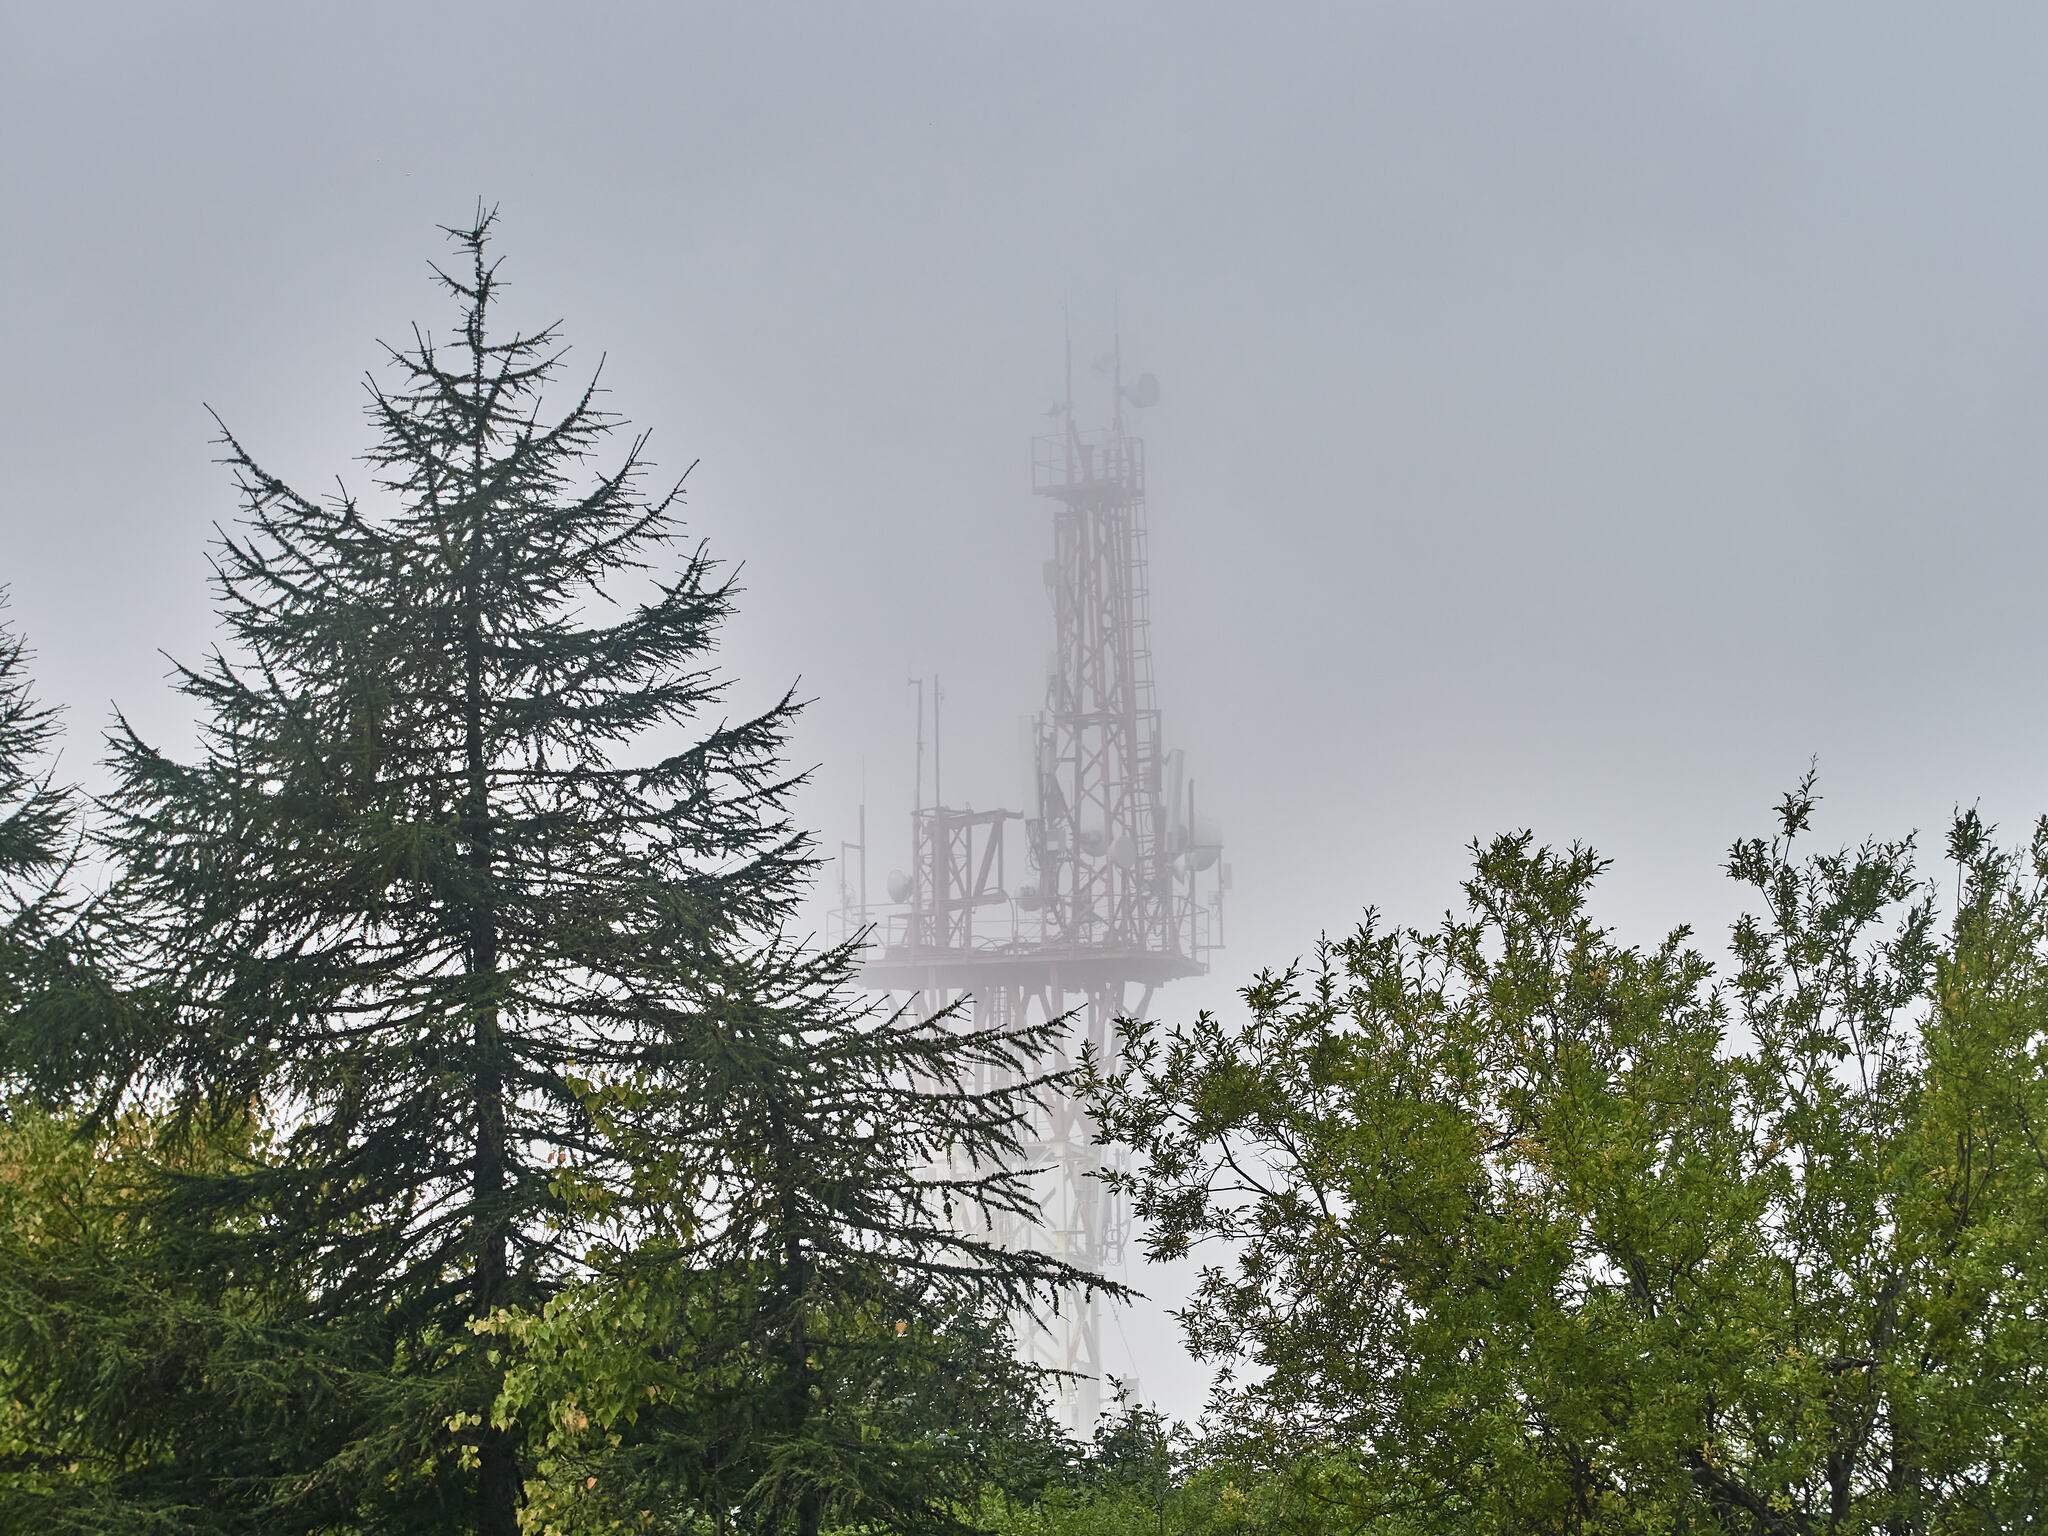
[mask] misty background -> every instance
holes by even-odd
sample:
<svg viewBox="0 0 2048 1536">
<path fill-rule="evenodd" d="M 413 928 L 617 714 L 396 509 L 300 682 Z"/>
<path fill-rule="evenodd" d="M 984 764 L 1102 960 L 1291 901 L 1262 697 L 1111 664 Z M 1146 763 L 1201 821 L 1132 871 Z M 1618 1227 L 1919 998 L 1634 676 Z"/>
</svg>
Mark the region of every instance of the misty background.
<svg viewBox="0 0 2048 1536">
<path fill-rule="evenodd" d="M 1934 851 L 1951 808 L 1975 801 L 2014 838 L 2048 805 L 2043 573 L 2048 571 L 2047 12 L 2036 6 L 1502 4 L 355 6 L 0 6 L 0 572 L 42 696 L 67 708 L 66 774 L 88 780 L 116 703 L 154 741 L 185 749 L 190 721 L 159 652 L 196 659 L 213 636 L 204 546 L 236 506 L 203 403 L 301 489 L 366 485 L 361 377 L 414 322 L 444 330 L 452 313 L 425 277 L 479 197 L 499 205 L 510 322 L 553 321 L 673 472 L 690 465 L 689 527 L 743 569 L 746 597 L 722 644 L 740 708 L 795 684 L 811 699 L 795 759 L 818 767 L 802 811 L 830 854 L 867 806 L 872 896 L 908 857 L 917 675 L 943 675 L 947 800 L 1014 807 L 1023 793 L 1015 722 L 1041 702 L 1051 506 L 1029 495 L 1028 443 L 1059 391 L 1069 329 L 1084 426 L 1106 420 L 1109 391 L 1086 366 L 1120 331 L 1127 372 L 1155 372 L 1164 398 L 1132 423 L 1149 442 L 1154 657 L 1161 704 L 1234 869 L 1225 949 L 1210 976 L 1164 989 L 1154 1011 L 1184 1017 L 1377 906 L 1425 925 L 1456 900 L 1468 840 L 1517 827 L 1612 855 L 1602 911 L 1631 940 L 1689 921 L 1715 949 L 1737 904 L 1719 861 L 1817 757 L 1824 843 L 1918 829 Z M 1154 1298 L 1104 1331 L 1112 1364 L 1183 1415 L 1200 1387 L 1163 1311 L 1185 1279 L 1131 1269 Z"/>
</svg>

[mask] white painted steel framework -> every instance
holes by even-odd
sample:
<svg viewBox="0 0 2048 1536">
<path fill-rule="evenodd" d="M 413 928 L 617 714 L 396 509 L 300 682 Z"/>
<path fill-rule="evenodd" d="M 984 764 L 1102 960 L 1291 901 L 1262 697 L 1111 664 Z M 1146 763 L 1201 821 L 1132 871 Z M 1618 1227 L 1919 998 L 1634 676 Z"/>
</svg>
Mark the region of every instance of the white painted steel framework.
<svg viewBox="0 0 2048 1536">
<path fill-rule="evenodd" d="M 1124 403 L 1147 404 L 1157 391 L 1149 376 L 1127 391 L 1118 350 L 1110 359 L 1115 407 L 1107 430 L 1081 431 L 1074 417 L 1071 374 L 1058 432 L 1033 443 L 1033 492 L 1053 503 L 1053 559 L 1045 566 L 1056 644 L 1043 707 L 1034 722 L 1026 809 L 979 811 L 920 804 L 912 815 L 912 871 L 892 879 L 892 906 L 871 914 L 862 890 L 857 921 L 872 928 L 875 947 L 863 978 L 877 988 L 910 995 L 927 1015 L 969 998 L 976 1024 L 1072 1017 L 1054 1067 L 1072 1065 L 1085 1042 L 1107 1059 L 1118 1017 L 1143 1017 L 1159 984 L 1205 970 L 1204 956 L 1219 942 L 1225 868 L 1216 831 L 1197 814 L 1180 753 L 1165 750 L 1151 670 L 1144 442 L 1126 430 Z M 1124 1206 L 1096 1177 L 1113 1153 L 1097 1144 L 1083 1106 L 1063 1097 L 1040 1106 L 1026 1155 L 1041 1174 L 1041 1221 L 994 1234 L 1004 1243 L 1041 1249 L 1100 1275 L 1122 1266 L 1129 1230 Z M 1069 1428 L 1086 1435 L 1099 1412 L 1103 1357 L 1099 1306 L 1090 1299 L 1068 1297 L 1049 1327 L 1030 1330 L 1025 1344 L 1033 1360 L 1069 1374 L 1065 1405 Z"/>
</svg>

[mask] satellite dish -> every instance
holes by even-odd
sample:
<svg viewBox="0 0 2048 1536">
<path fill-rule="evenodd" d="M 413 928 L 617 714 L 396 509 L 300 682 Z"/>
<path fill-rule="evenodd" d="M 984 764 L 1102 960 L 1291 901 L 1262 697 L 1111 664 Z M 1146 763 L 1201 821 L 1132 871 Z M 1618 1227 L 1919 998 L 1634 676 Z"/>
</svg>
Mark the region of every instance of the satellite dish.
<svg viewBox="0 0 2048 1536">
<path fill-rule="evenodd" d="M 1080 849 L 1086 855 L 1092 858 L 1100 857 L 1108 846 L 1108 839 L 1105 833 L 1100 830 L 1091 828 L 1080 831 L 1078 839 Z"/>
<path fill-rule="evenodd" d="M 1126 833 L 1119 835 L 1109 852 L 1109 858 L 1118 868 L 1128 871 L 1135 869 L 1137 861 L 1137 851 L 1132 839 Z"/>
<path fill-rule="evenodd" d="M 1028 886 L 1018 893 L 1017 904 L 1024 912 L 1036 912 L 1044 902 L 1038 887 Z"/>
<path fill-rule="evenodd" d="M 910 877 L 900 870 L 891 870 L 887 880 L 887 889 L 891 902 L 902 903 L 910 899 L 913 887 Z"/>
<path fill-rule="evenodd" d="M 1160 385 L 1155 375 L 1148 372 L 1140 375 L 1133 385 L 1124 387 L 1120 393 L 1136 408 L 1145 409 L 1156 404 L 1160 397 Z"/>
</svg>

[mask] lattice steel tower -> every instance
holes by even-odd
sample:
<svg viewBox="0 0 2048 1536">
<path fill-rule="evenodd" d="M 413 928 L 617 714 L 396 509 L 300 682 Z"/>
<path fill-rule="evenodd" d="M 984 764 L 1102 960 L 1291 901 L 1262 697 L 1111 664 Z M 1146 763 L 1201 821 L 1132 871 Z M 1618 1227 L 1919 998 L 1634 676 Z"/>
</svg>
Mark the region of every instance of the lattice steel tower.
<svg viewBox="0 0 2048 1536">
<path fill-rule="evenodd" d="M 1060 430 L 1033 442 L 1032 491 L 1052 504 L 1054 558 L 1043 568 L 1053 613 L 1055 644 L 1043 707 L 1030 725 L 1025 809 L 971 810 L 920 804 L 912 814 L 912 870 L 891 876 L 891 905 L 873 920 L 875 949 L 863 977 L 871 987 L 912 994 L 917 1007 L 932 1012 L 968 996 L 978 1025 L 1073 1013 L 1075 1022 L 1054 1066 L 1073 1062 L 1083 1041 L 1109 1053 L 1116 1017 L 1144 1017 L 1158 985 L 1206 970 L 1204 957 L 1221 939 L 1222 892 L 1228 881 L 1214 824 L 1197 815 L 1181 753 L 1164 748 L 1149 638 L 1148 541 L 1144 442 L 1126 430 L 1125 405 L 1152 405 L 1158 389 L 1150 374 L 1124 386 L 1119 348 L 1105 360 L 1114 403 L 1108 428 L 1082 431 L 1073 408 L 1071 354 L 1065 400 L 1055 410 Z M 1122 1263 L 1129 1228 L 1122 1205 L 1091 1175 L 1107 1166 L 1080 1104 L 1065 1098 L 1041 1105 L 1028 1154 L 1042 1169 L 1042 1222 L 997 1233 L 1003 1242 L 1042 1249 L 1099 1274 Z M 1103 1355 L 1097 1305 L 1070 1297 L 1051 1325 L 1026 1340 L 1034 1359 L 1078 1376 L 1064 1402 L 1070 1427 L 1085 1435 L 1099 1411 Z M 847 902 L 849 920 L 870 921 L 863 890 L 857 917 Z"/>
</svg>

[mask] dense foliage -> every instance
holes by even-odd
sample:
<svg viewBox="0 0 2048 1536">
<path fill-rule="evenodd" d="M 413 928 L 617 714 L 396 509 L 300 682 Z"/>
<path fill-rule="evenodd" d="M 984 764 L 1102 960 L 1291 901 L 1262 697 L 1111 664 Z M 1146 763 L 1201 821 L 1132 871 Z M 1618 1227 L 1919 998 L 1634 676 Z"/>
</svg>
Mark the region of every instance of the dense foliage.
<svg viewBox="0 0 2048 1536">
<path fill-rule="evenodd" d="M 1231 1368 L 1216 1402 L 1218 1444 L 1297 1483 L 1331 1528 L 1449 1531 L 1947 1532 L 2035 1529 L 2048 1494 L 2048 824 L 2023 857 L 2001 853 L 1972 814 L 1951 835 L 1959 889 L 1945 925 L 1905 842 L 1799 857 L 1814 803 L 1810 785 L 1786 800 L 1777 836 L 1736 846 L 1729 869 L 1758 899 L 1734 933 L 1735 972 L 1719 987 L 1683 931 L 1649 952 L 1619 944 L 1587 914 L 1599 859 L 1504 837 L 1479 851 L 1466 914 L 1429 933 L 1365 925 L 1304 968 L 1261 976 L 1236 1028 L 1206 1015 L 1185 1028 L 1128 1027 L 1126 1067 L 1097 1080 L 1105 1124 L 1146 1156 L 1131 1184 L 1157 1257 L 1227 1239 L 1184 1315 L 1192 1347 Z"/>
<path fill-rule="evenodd" d="M 371 385 L 373 495 L 307 498 L 224 434 L 243 517 L 214 552 L 225 645 L 177 676 L 202 729 L 198 760 L 178 762 L 120 726 L 95 836 L 114 880 L 58 944 L 100 982 L 44 986 L 9 1015 L 5 1054 L 36 1099 L 8 1128 L 25 1177 L 6 1232 L 10 1363 L 24 1408 L 9 1524 L 112 1530 L 405 1531 L 709 1527 L 814 1532 L 826 1521 L 932 1529 L 999 1465 L 993 1442 L 1047 1433 L 1002 1336 L 1006 1315 L 1076 1277 L 1054 1261 L 976 1240 L 973 1212 L 1024 1206 L 1015 1146 L 1045 1028 L 978 1032 L 847 1002 L 853 953 L 803 951 L 781 937 L 812 863 L 784 808 L 796 782 L 780 762 L 793 702 L 731 719 L 709 655 L 734 595 L 702 547 L 679 546 L 680 486 L 644 496 L 645 437 L 597 465 L 619 428 L 588 383 L 550 418 L 542 398 L 563 365 L 555 333 L 496 335 L 489 217 L 452 233 L 464 260 L 438 277 L 458 309 L 452 338 L 390 351 L 395 386 Z M 60 806 L 12 766 L 9 857 L 29 876 L 50 868 Z M 0 753 L 24 761 L 48 723 L 0 688 Z M 40 1223 L 33 1196 L 64 1192 L 65 1221 Z M 942 1419 L 939 1386 L 975 1401 Z"/>
<path fill-rule="evenodd" d="M 1154 1258 L 1217 1249 L 1182 1317 L 1192 1349 L 1224 1370 L 1199 1432 L 1122 1403 L 1082 1448 L 1053 1431 L 1042 1380 L 1017 1362 L 1011 1319 L 1087 1276 L 977 1239 L 995 1210 L 1029 1214 L 1019 1140 L 1052 1026 L 986 1031 L 859 1003 L 850 949 L 808 950 L 787 935 L 813 860 L 788 818 L 790 697 L 733 720 L 710 655 L 735 595 L 703 548 L 680 543 L 680 486 L 645 495 L 646 454 L 585 388 L 547 415 L 563 356 L 553 333 L 496 335 L 488 217 L 455 237 L 455 333 L 389 353 L 396 383 L 371 388 L 373 495 L 306 498 L 225 435 L 243 517 L 215 550 L 224 645 L 178 677 L 202 729 L 197 760 L 181 763 L 120 725 L 90 826 L 51 769 L 57 720 L 30 695 L 21 640 L 0 643 L 0 1528 L 68 1533 L 999 1533 L 1003 1536 L 1647 1532 L 1933 1536 L 2039 1529 L 2048 1499 L 2048 822 L 2016 853 L 1969 813 L 1951 827 L 1952 890 L 1919 873 L 1911 840 L 1810 855 L 1811 781 L 1727 865 L 1751 899 L 1721 974 L 1683 929 L 1649 950 L 1620 942 L 1591 916 L 1601 859 L 1510 835 L 1478 849 L 1463 912 L 1430 931 L 1365 925 L 1245 989 L 1242 1019 L 1123 1025 L 1121 1055 L 1088 1070 L 1101 1128 L 1139 1155 L 1124 1175 Z M 83 846 L 106 874 L 89 900 L 71 877 Z"/>
<path fill-rule="evenodd" d="M 0 626 L 0 1010 L 17 1010 L 26 1001 L 60 918 L 61 879 L 70 846 L 72 799 L 55 780 L 50 751 L 58 724 L 54 712 L 36 701 L 26 675 L 27 648 L 22 636 Z M 0 588 L 0 610 L 4 610 L 5 590 Z"/>
<path fill-rule="evenodd" d="M 1168 1420 L 1159 1411 L 1129 1400 L 1119 1387 L 1116 1402 L 1106 1411 L 1082 1453 L 1051 1470 L 1030 1498 L 989 1496 L 982 1505 L 983 1522 L 997 1536 L 1281 1536 L 1283 1532 L 1307 1536 L 1322 1529 L 1321 1514 L 1292 1468 L 1280 1475 L 1231 1454 L 1221 1443 Z"/>
</svg>

